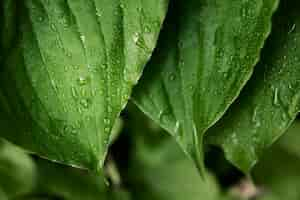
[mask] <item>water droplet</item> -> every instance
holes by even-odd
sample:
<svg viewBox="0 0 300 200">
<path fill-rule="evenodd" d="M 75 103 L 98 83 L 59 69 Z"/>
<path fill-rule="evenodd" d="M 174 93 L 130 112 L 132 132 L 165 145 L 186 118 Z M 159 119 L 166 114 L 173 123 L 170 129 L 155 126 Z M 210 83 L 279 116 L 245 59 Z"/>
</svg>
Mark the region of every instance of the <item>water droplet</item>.
<svg viewBox="0 0 300 200">
<path fill-rule="evenodd" d="M 167 123 L 169 118 L 169 114 L 170 116 L 169 112 L 161 110 L 159 113 L 159 120 L 163 123 Z"/>
<path fill-rule="evenodd" d="M 69 24 L 67 18 L 63 17 L 61 20 L 61 23 L 65 29 L 66 28 L 70 25 Z"/>
<path fill-rule="evenodd" d="M 63 133 L 67 135 L 72 134 L 72 135 L 76 135 L 77 133 L 77 129 L 74 127 L 66 124 L 65 126 L 64 124 L 63 131 L 64 129 Z"/>
<path fill-rule="evenodd" d="M 291 35 L 292 31 L 293 33 L 296 28 L 296 24 L 293 24 L 289 31 L 288 32 L 289 35 L 290 33 Z"/>
<path fill-rule="evenodd" d="M 163 114 L 163 110 L 160 110 L 159 114 L 158 112 L 158 118 L 161 119 Z"/>
<path fill-rule="evenodd" d="M 104 124 L 109 125 L 110 124 L 110 120 L 107 118 L 104 119 Z"/>
<path fill-rule="evenodd" d="M 79 112 L 81 115 L 82 111 L 81 107 L 77 107 L 78 112 Z"/>
<path fill-rule="evenodd" d="M 80 101 L 80 105 L 84 107 L 84 108 L 88 108 L 89 106 L 89 100 L 87 99 L 83 99 Z"/>
<path fill-rule="evenodd" d="M 96 95 L 96 90 L 94 89 L 92 89 L 91 94 L 92 97 L 95 97 Z"/>
<path fill-rule="evenodd" d="M 55 91 L 56 90 L 58 89 L 56 82 L 52 79 L 51 80 L 51 84 Z"/>
<path fill-rule="evenodd" d="M 74 65 L 73 68 L 73 69 L 78 70 L 79 68 L 79 66 L 78 65 Z"/>
<path fill-rule="evenodd" d="M 139 40 L 139 33 L 135 33 L 133 36 L 133 40 L 136 45 Z"/>
<path fill-rule="evenodd" d="M 174 81 L 176 77 L 175 74 L 171 73 L 173 74 L 170 74 L 169 79 L 172 81 Z"/>
<path fill-rule="evenodd" d="M 76 99 L 78 98 L 78 94 L 76 88 L 74 87 L 71 88 L 71 93 L 73 98 Z"/>
<path fill-rule="evenodd" d="M 258 107 L 256 107 L 253 112 L 252 121 L 253 122 L 255 127 L 257 128 L 261 126 L 261 123 L 258 117 Z"/>
<path fill-rule="evenodd" d="M 77 81 L 80 86 L 86 85 L 88 83 L 88 79 L 84 77 L 79 77 Z"/>
<path fill-rule="evenodd" d="M 86 43 L 85 42 L 86 39 L 84 35 L 80 35 L 80 40 L 81 38 L 82 43 Z"/>
<path fill-rule="evenodd" d="M 69 69 L 68 66 L 64 66 L 64 70 L 66 73 Z"/>
<path fill-rule="evenodd" d="M 273 101 L 274 105 L 279 106 L 280 105 L 279 102 L 279 93 L 278 88 L 275 88 L 274 92 Z"/>
<path fill-rule="evenodd" d="M 175 131 L 174 129 L 175 133 L 178 133 L 180 129 L 180 122 L 178 120 L 175 125 Z"/>
<path fill-rule="evenodd" d="M 185 64 L 184 59 L 181 58 L 179 64 L 182 66 L 186 65 Z"/>
<path fill-rule="evenodd" d="M 106 69 L 107 68 L 107 64 L 102 64 L 101 67 L 102 69 Z"/>
<path fill-rule="evenodd" d="M 152 22 L 153 26 L 159 28 L 161 25 L 161 20 L 154 20 L 156 21 Z"/>
<path fill-rule="evenodd" d="M 41 16 L 39 18 L 38 16 L 38 21 L 41 22 L 45 19 Z"/>
<path fill-rule="evenodd" d="M 151 29 L 150 25 L 146 25 L 144 29 L 145 34 L 146 33 L 150 33 L 151 31 Z"/>
<path fill-rule="evenodd" d="M 71 52 L 70 52 L 66 50 L 64 50 L 66 56 L 70 58 L 72 57 L 72 56 Z"/>
<path fill-rule="evenodd" d="M 98 16 L 96 17 L 101 17 L 102 15 L 101 11 L 97 10 L 96 14 Z"/>
<path fill-rule="evenodd" d="M 231 136 L 231 140 L 233 144 L 238 144 L 238 141 L 236 133 L 237 132 L 233 132 Z"/>
<path fill-rule="evenodd" d="M 108 108 L 108 113 L 112 113 L 112 111 L 113 111 L 111 106 L 108 106 L 107 110 Z"/>
<path fill-rule="evenodd" d="M 56 26 L 53 24 L 51 24 L 50 27 L 52 30 L 56 32 Z"/>
</svg>

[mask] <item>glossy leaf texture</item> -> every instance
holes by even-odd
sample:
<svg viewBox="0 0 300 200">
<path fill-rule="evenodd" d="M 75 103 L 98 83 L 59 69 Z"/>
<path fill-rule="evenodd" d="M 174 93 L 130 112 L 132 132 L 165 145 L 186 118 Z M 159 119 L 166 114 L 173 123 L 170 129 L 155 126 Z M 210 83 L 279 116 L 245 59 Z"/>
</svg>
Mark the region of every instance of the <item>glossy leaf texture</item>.
<svg viewBox="0 0 300 200">
<path fill-rule="evenodd" d="M 180 0 L 171 3 L 170 14 L 167 18 L 157 49 L 146 69 L 143 77 L 134 92 L 133 98 L 138 107 L 161 126 L 174 136 L 184 150 L 196 163 L 199 168 L 203 168 L 202 141 L 204 133 L 219 119 L 238 94 L 250 76 L 254 66 L 258 60 L 261 48 L 270 31 L 271 17 L 277 5 L 277 0 L 258 0 L 254 1 L 226 0 L 221 1 L 207 0 L 202 1 L 192 0 L 188 2 Z"/>
<path fill-rule="evenodd" d="M 18 1 L 14 0 L 17 16 L 14 21 L 17 26 L 15 33 L 14 42 L 1 64 L 0 82 L 2 90 L 2 127 L 8 126 L 7 130 L 1 131 L 0 136 L 4 137 L 29 151 L 51 160 L 70 165 L 95 170 L 102 166 L 109 143 L 110 132 L 119 114 L 126 104 L 133 86 L 138 80 L 145 64 L 149 58 L 155 45 L 168 5 L 168 0 L 138 1 L 130 0 L 34 0 Z M 4 33 L 4 38 L 11 37 L 9 31 Z M 4 11 L 7 14 L 12 10 L 8 9 Z"/>
<path fill-rule="evenodd" d="M 245 172 L 248 172 L 258 159 L 261 154 L 280 136 L 284 133 L 295 118 L 300 109 L 300 28 L 300 13 L 299 15 L 300 3 L 297 1 L 290 0 L 281 2 L 280 9 L 274 20 L 272 34 L 267 43 L 262 55 L 261 61 L 256 68 L 254 74 L 234 105 L 233 104 L 227 113 L 217 125 L 210 130 L 208 136 L 209 143 L 216 144 L 223 148 L 227 159 Z"/>
</svg>

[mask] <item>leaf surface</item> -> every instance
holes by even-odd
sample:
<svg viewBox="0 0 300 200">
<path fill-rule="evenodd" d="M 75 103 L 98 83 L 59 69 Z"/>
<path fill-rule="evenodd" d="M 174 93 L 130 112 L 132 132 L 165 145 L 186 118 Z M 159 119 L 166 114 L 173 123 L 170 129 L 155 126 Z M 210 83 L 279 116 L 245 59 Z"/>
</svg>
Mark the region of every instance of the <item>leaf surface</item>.
<svg viewBox="0 0 300 200">
<path fill-rule="evenodd" d="M 293 121 L 300 109 L 300 13 L 299 15 L 300 4 L 297 0 L 281 1 L 280 10 L 275 17 L 272 34 L 267 43 L 262 55 L 261 61 L 256 68 L 254 74 L 234 105 L 232 105 L 225 116 L 209 132 L 208 137 L 209 143 L 216 144 L 222 147 L 226 155 L 227 159 L 244 171 L 248 172 L 264 151 L 268 147 L 280 136 L 284 133 Z"/>
<path fill-rule="evenodd" d="M 226 0 L 219 1 L 211 0 L 200 1 L 196 0 L 186 1 L 181 0 L 171 3 L 170 14 L 167 18 L 165 26 L 156 51 L 146 69 L 145 75 L 134 92 L 133 98 L 138 107 L 161 126 L 174 136 L 184 150 L 196 163 L 199 168 L 203 168 L 202 143 L 203 136 L 207 129 L 217 121 L 236 97 L 250 76 L 254 66 L 258 60 L 261 48 L 270 31 L 271 17 L 277 5 L 277 0 L 258 0 L 254 1 Z"/>
<path fill-rule="evenodd" d="M 1 64 L 0 82 L 2 89 L 2 110 L 1 114 L 4 121 L 1 126 L 7 126 L 8 120 L 10 124 L 8 131 L 1 131 L 0 135 L 30 151 L 51 160 L 70 165 L 95 170 L 102 166 L 109 143 L 111 130 L 119 114 L 126 104 L 132 88 L 139 78 L 145 64 L 149 58 L 154 47 L 168 6 L 168 0 L 125 0 L 34 0 L 16 1 L 18 17 L 16 21 L 17 29 L 14 44 Z M 9 37 L 9 31 L 4 37 Z"/>
</svg>

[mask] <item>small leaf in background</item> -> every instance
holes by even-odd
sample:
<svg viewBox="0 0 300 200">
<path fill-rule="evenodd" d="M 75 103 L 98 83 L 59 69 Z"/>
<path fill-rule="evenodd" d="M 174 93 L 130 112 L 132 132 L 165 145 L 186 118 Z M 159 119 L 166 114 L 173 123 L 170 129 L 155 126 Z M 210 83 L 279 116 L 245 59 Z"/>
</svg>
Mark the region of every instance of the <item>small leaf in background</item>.
<svg viewBox="0 0 300 200">
<path fill-rule="evenodd" d="M 1 87 L 1 101 L 7 103 L 1 109 L 1 119 L 6 118 L 0 126 L 9 128 L 0 132 L 1 136 L 31 152 L 48 159 L 73 166 L 95 170 L 100 168 L 103 164 L 109 143 L 111 130 L 119 114 L 126 104 L 131 92 L 131 88 L 135 85 L 141 75 L 144 66 L 149 58 L 154 47 L 168 6 L 168 0 L 128 0 L 124 1 L 114 0 L 41 0 L 11 1 L 5 0 L 13 3 L 17 8 L 18 16 L 14 25 L 18 26 L 13 46 L 8 52 L 4 60 L 0 63 L 1 67 L 0 81 Z M 11 37 L 11 33 L 7 30 L 2 37 L 6 38 Z M 6 9 L 3 15 L 8 15 L 13 9 Z"/>
<path fill-rule="evenodd" d="M 235 103 L 230 108 L 227 113 L 208 133 L 208 143 L 216 144 L 222 147 L 228 160 L 245 172 L 248 172 L 258 159 L 258 158 L 276 139 L 282 135 L 293 121 L 300 109 L 300 15 L 299 13 L 300 5 L 299 1 L 288 0 L 281 2 L 280 9 L 274 20 L 272 34 L 267 43 L 264 49 L 261 57 L 261 61 L 256 68 L 253 76 Z"/>
<path fill-rule="evenodd" d="M 300 145 L 300 141 L 292 141 L 295 137 L 299 137 L 300 129 L 299 125 L 300 121 L 299 120 L 294 123 L 294 127 L 288 130 L 286 134 L 266 153 L 264 155 L 254 168 L 253 171 L 254 180 L 256 180 L 256 183 L 261 186 L 264 190 L 266 194 L 271 193 L 276 196 L 278 200 L 286 199 L 289 200 L 300 200 L 300 190 L 299 192 L 300 184 L 300 161 L 299 152 L 296 153 L 291 151 L 290 147 L 284 144 L 289 140 L 292 144 L 296 142 Z"/>
<path fill-rule="evenodd" d="M 11 199 L 17 196 L 23 195 L 28 193 L 32 191 L 35 186 L 37 177 L 35 164 L 29 155 L 25 154 L 22 150 L 8 143 L 1 139 L 0 140 L 0 200 L 5 198 L 1 196 L 7 196 L 8 199 Z"/>
<path fill-rule="evenodd" d="M 0 188 L 0 199 L 3 200 L 8 200 L 8 198 L 4 191 Z"/>
<path fill-rule="evenodd" d="M 0 149 L 0 199 L 3 200 L 5 195 L 8 199 L 25 200 L 35 199 L 38 200 L 46 199 L 67 200 L 96 200 L 100 199 L 105 200 L 126 200 L 130 199 L 129 194 L 120 188 L 108 188 L 104 181 L 104 177 L 90 173 L 86 171 L 62 165 L 57 164 L 38 158 L 33 158 L 22 150 L 14 145 L 1 140 Z"/>
<path fill-rule="evenodd" d="M 34 194 L 42 193 L 47 194 L 58 197 L 64 200 L 99 200 L 97 199 L 106 200 L 130 200 L 129 193 L 121 188 L 109 188 L 104 182 L 104 177 L 94 174 L 89 173 L 85 171 L 65 166 L 58 165 L 41 159 L 37 159 L 36 162 L 38 167 L 39 179 L 36 189 L 33 193 Z"/>
<path fill-rule="evenodd" d="M 270 31 L 271 17 L 277 6 L 277 0 L 258 0 L 254 1 L 228 0 L 217 1 L 211 0 L 200 1 L 196 0 L 186 1 L 181 0 L 171 3 L 170 12 L 168 17 L 156 51 L 147 67 L 144 75 L 134 92 L 133 99 L 140 109 L 174 136 L 185 152 L 190 155 L 200 169 L 203 169 L 203 161 L 202 142 L 203 136 L 207 129 L 215 123 L 222 115 L 239 93 L 241 89 L 249 78 L 255 65 L 259 58 L 260 51 Z"/>
<path fill-rule="evenodd" d="M 154 200 L 197 200 L 201 199 L 210 200 L 219 200 L 224 199 L 215 178 L 210 173 L 204 182 L 193 163 L 187 158 L 173 138 L 167 135 L 164 130 L 157 127 L 138 111 L 133 112 L 131 111 L 133 121 L 129 122 L 130 131 L 129 136 L 133 144 L 130 153 L 130 157 L 128 161 L 129 165 L 127 171 L 125 171 L 125 179 L 131 191 L 133 199 Z"/>
</svg>

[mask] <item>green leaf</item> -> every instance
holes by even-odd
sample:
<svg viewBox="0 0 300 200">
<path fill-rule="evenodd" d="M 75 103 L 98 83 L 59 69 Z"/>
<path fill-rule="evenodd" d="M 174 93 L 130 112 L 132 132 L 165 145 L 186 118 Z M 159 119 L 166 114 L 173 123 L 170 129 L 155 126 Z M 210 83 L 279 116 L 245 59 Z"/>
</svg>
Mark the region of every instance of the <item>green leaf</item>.
<svg viewBox="0 0 300 200">
<path fill-rule="evenodd" d="M 182 1 L 174 1 L 170 10 L 174 11 L 168 17 L 156 52 L 146 69 L 145 75 L 134 92 L 134 101 L 139 107 L 144 112 L 161 126 L 174 136 L 185 152 L 189 154 L 196 163 L 199 168 L 203 168 L 202 142 L 203 136 L 207 129 L 217 121 L 236 97 L 250 76 L 254 66 L 258 60 L 261 48 L 270 31 L 271 17 L 277 5 L 277 0 L 258 0 L 254 1 L 226 0 L 219 1 L 211 0 L 200 1 L 196 0 Z"/>
<path fill-rule="evenodd" d="M 256 68 L 252 78 L 236 102 L 218 124 L 208 132 L 208 138 L 209 142 L 220 146 L 224 149 L 227 159 L 245 172 L 248 172 L 255 163 L 264 150 L 272 144 L 277 138 L 283 134 L 295 118 L 300 109 L 300 36 L 300 13 L 299 15 L 300 3 L 297 1 L 290 0 L 288 1 L 282 1 L 279 11 L 274 22 L 273 32 L 267 43 L 262 55 L 261 61 Z"/>
<path fill-rule="evenodd" d="M 86 171 L 79 170 L 49 162 L 41 159 L 37 159 L 36 163 L 38 167 L 38 181 L 36 189 L 31 193 L 34 194 L 38 193 L 47 194 L 50 196 L 56 196 L 61 198 L 65 200 L 83 200 L 81 199 L 95 200 L 99 198 L 106 199 L 106 187 L 103 176 L 98 176 L 94 174 L 91 174 Z"/>
<path fill-rule="evenodd" d="M 130 133 L 129 133 L 133 146 L 130 152 L 128 171 L 126 171 L 127 181 L 132 192 L 133 199 L 154 200 L 197 200 L 201 199 L 210 200 L 221 200 L 221 193 L 214 177 L 210 174 L 205 181 L 201 177 L 192 162 L 187 158 L 173 138 L 167 135 L 162 129 L 158 128 L 144 116 L 137 112 L 132 112 L 132 121 L 130 122 Z"/>
<path fill-rule="evenodd" d="M 122 118 L 118 117 L 120 118 L 117 118 L 113 127 L 111 131 L 111 133 L 109 143 L 112 144 L 115 142 L 121 133 L 123 126 L 123 122 Z"/>
<path fill-rule="evenodd" d="M 275 145 L 269 152 L 264 155 L 258 163 L 253 170 L 254 181 L 255 180 L 257 184 L 261 186 L 267 194 L 270 193 L 277 197 L 278 200 L 285 199 L 292 200 L 296 200 L 300 199 L 300 193 L 299 189 L 300 185 L 300 175 L 299 171 L 300 165 L 300 158 L 292 154 L 291 154 L 279 145 Z"/>
<path fill-rule="evenodd" d="M 77 169 L 67 166 L 60 165 L 41 159 L 37 159 L 35 162 L 37 166 L 38 170 L 38 181 L 37 185 L 35 189 L 32 193 L 32 197 L 39 193 L 46 194 L 50 196 L 58 197 L 65 200 L 96 200 L 100 199 L 107 200 L 130 200 L 129 195 L 126 190 L 121 190 L 121 188 L 108 188 L 104 181 L 104 177 L 101 175 L 97 175 L 83 170 Z"/>
<path fill-rule="evenodd" d="M 280 139 L 278 142 L 281 147 L 291 154 L 295 154 L 294 155 L 299 157 L 300 160 L 300 134 L 299 136 L 300 128 L 300 120 L 298 119 L 293 122 L 293 123 L 286 132 L 284 136 L 285 137 L 280 138 Z"/>
<path fill-rule="evenodd" d="M 8 200 L 8 198 L 4 191 L 0 188 L 0 199 L 3 200 Z"/>
<path fill-rule="evenodd" d="M 99 169 L 103 164 L 109 143 L 111 130 L 120 112 L 128 101 L 132 88 L 136 83 L 155 45 L 162 22 L 167 9 L 168 0 L 125 0 L 34 0 L 18 1 L 12 1 L 17 7 L 18 16 L 16 20 L 17 28 L 17 35 L 14 39 L 14 46 L 1 64 L 2 68 L 0 82 L 5 104 L 2 109 L 3 126 L 10 126 L 7 130 L 1 131 L 0 135 L 31 152 L 48 159 L 73 166 L 92 169 Z M 9 32 L 3 36 L 8 38 Z"/>
<path fill-rule="evenodd" d="M 3 195 L 10 199 L 22 195 L 26 194 L 32 191 L 35 186 L 37 177 L 35 164 L 29 155 L 25 154 L 22 150 L 0 139 L 0 200 L 4 199 Z"/>
<path fill-rule="evenodd" d="M 99 199 L 110 200 L 114 199 L 117 200 L 130 199 L 127 192 L 118 188 L 108 188 L 104 181 L 104 176 L 94 174 L 87 171 L 53 163 L 43 159 L 33 158 L 27 154 L 22 150 L 14 145 L 0 140 L 0 199 L 2 200 L 2 193 L 10 199 L 16 199 L 20 200 L 31 199 L 52 199 L 75 200 L 95 200 Z"/>
</svg>

